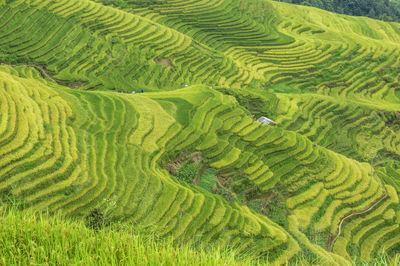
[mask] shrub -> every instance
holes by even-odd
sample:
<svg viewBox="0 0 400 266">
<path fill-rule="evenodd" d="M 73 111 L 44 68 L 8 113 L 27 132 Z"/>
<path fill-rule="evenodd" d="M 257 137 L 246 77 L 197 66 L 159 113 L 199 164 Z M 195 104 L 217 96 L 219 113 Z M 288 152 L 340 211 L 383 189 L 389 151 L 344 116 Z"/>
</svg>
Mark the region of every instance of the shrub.
<svg viewBox="0 0 400 266">
<path fill-rule="evenodd" d="M 99 209 L 101 208 L 95 208 L 94 210 L 93 208 L 85 218 L 85 223 L 87 227 L 92 229 L 96 231 L 104 227 L 105 223 L 105 217 L 104 213 Z"/>
<path fill-rule="evenodd" d="M 178 169 L 177 175 L 176 175 L 178 179 L 188 183 L 190 183 L 196 178 L 201 166 L 200 165 L 199 163 L 191 163 L 183 165 Z"/>
</svg>

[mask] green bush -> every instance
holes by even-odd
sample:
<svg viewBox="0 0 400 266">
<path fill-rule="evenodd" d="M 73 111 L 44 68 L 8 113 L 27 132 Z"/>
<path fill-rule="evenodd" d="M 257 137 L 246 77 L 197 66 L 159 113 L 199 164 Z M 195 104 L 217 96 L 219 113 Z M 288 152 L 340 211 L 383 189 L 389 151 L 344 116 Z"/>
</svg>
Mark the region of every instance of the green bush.
<svg viewBox="0 0 400 266">
<path fill-rule="evenodd" d="M 87 227 L 92 229 L 95 231 L 97 231 L 103 227 L 104 227 L 105 223 L 105 218 L 103 212 L 99 209 L 101 208 L 94 208 L 96 209 L 92 209 L 89 214 L 85 217 L 85 223 Z"/>
<path fill-rule="evenodd" d="M 183 165 L 178 169 L 177 175 L 176 175 L 178 179 L 188 183 L 190 183 L 196 178 L 201 166 L 200 165 L 199 163 L 191 163 Z"/>
</svg>

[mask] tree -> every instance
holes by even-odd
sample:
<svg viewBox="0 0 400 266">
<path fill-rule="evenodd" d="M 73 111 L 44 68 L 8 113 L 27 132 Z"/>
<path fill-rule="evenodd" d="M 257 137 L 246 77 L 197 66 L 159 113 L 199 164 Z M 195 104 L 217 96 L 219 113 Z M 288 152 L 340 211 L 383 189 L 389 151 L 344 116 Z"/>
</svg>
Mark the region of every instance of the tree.
<svg viewBox="0 0 400 266">
<path fill-rule="evenodd" d="M 339 13 L 344 14 L 359 16 L 367 16 L 372 18 L 379 19 L 386 21 L 395 21 L 400 22 L 400 2 L 385 0 L 354 0 L 350 1 L 346 0 L 324 0 L 326 1 L 318 0 L 284 0 L 284 2 L 309 6 L 312 6 Z"/>
</svg>

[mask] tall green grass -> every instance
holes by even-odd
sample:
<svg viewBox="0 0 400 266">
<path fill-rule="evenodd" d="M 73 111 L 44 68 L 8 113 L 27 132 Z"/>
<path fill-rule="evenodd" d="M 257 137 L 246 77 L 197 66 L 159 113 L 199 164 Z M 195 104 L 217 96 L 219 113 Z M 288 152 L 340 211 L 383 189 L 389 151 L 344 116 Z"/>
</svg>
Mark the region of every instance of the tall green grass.
<svg viewBox="0 0 400 266">
<path fill-rule="evenodd" d="M 188 244 L 176 244 L 170 238 L 158 239 L 156 232 L 136 226 L 114 226 L 97 231 L 87 228 L 82 220 L 73 220 L 64 218 L 59 215 L 48 216 L 46 213 L 36 214 L 11 209 L 6 211 L 3 209 L 0 213 L 0 265 L 249 265 L 260 264 L 248 258 L 235 258 L 235 250 L 221 250 L 214 248 L 199 250 Z"/>
<path fill-rule="evenodd" d="M 70 219 L 57 214 L 51 216 L 47 213 L 35 213 L 18 210 L 14 208 L 7 209 L 0 205 L 0 265 L 186 265 L 270 265 L 259 258 L 255 258 L 248 255 L 240 255 L 233 249 L 224 249 L 212 248 L 202 249 L 195 247 L 195 243 L 177 244 L 170 238 L 159 238 L 154 230 L 136 225 L 113 225 L 98 231 L 93 230 L 87 227 L 83 220 Z M 391 258 L 383 254 L 367 263 L 359 258 L 353 258 L 353 265 L 400 265 L 400 256 Z M 309 265 L 314 264 L 319 265 L 319 260 L 310 263 L 305 253 L 291 259 L 286 265 Z"/>
</svg>

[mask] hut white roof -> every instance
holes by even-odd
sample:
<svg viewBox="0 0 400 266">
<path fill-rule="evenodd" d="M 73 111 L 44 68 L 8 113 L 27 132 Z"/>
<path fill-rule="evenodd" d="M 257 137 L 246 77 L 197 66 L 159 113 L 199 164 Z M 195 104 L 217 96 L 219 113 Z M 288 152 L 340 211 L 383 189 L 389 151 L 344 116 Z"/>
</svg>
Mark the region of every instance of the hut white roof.
<svg viewBox="0 0 400 266">
<path fill-rule="evenodd" d="M 255 121 L 257 121 L 263 124 L 268 124 L 268 125 L 270 124 L 277 125 L 277 123 L 270 119 L 266 117 L 262 116 Z"/>
</svg>

